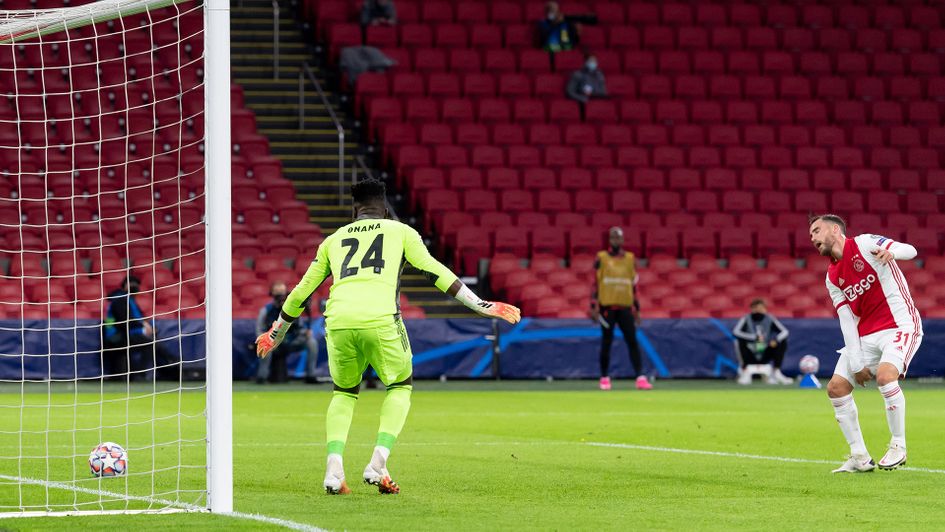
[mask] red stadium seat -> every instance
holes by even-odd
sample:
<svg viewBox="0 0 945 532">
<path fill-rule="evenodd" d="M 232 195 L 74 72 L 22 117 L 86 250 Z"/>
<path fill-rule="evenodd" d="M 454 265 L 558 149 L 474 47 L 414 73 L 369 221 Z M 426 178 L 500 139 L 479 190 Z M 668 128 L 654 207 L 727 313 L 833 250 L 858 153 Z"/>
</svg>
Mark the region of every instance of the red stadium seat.
<svg viewBox="0 0 945 532">
<path fill-rule="evenodd" d="M 503 211 L 513 213 L 517 212 L 530 211 L 534 210 L 535 204 L 534 196 L 531 192 L 524 190 L 506 190 L 501 193 L 501 207 Z"/>
<path fill-rule="evenodd" d="M 572 210 L 572 203 L 571 196 L 566 192 L 558 190 L 540 190 L 538 193 L 538 201 L 537 206 L 539 211 L 552 213 Z"/>
<path fill-rule="evenodd" d="M 905 239 L 908 243 L 930 255 L 935 254 L 940 254 L 942 251 L 940 233 L 934 229 L 924 228 L 911 228 L 906 231 L 906 235 Z"/>
<path fill-rule="evenodd" d="M 555 228 L 548 227 L 544 228 L 535 228 L 532 233 L 532 254 L 547 254 L 559 257 L 564 257 L 567 250 L 564 233 Z"/>
<path fill-rule="evenodd" d="M 694 228 L 682 231 L 682 248 L 685 256 L 690 257 L 695 253 L 705 253 L 713 256 L 717 255 L 716 231 L 712 229 L 702 228 Z"/>
<path fill-rule="evenodd" d="M 456 236 L 456 256 L 454 262 L 460 266 L 463 272 L 468 275 L 475 275 L 478 271 L 478 260 L 490 256 L 490 239 L 488 233 L 483 229 L 473 226 L 467 226 L 459 229 Z M 499 237 L 499 231 L 496 235 L 497 242 Z"/>
<path fill-rule="evenodd" d="M 519 228 L 509 227 L 504 227 L 496 230 L 495 235 L 495 253 L 507 253 L 519 257 L 524 257 L 528 255 L 528 233 Z"/>
<path fill-rule="evenodd" d="M 665 254 L 674 257 L 680 256 L 679 249 L 679 234 L 677 229 L 662 228 L 660 229 L 652 229 L 647 232 L 645 237 L 646 247 L 645 256 L 651 256 L 655 254 Z"/>
<path fill-rule="evenodd" d="M 563 230 L 568 230 L 580 227 L 586 227 L 588 224 L 588 218 L 586 214 L 571 212 L 558 212 L 553 215 L 553 225 L 557 228 Z M 532 226 L 533 228 L 538 226 Z"/>
<path fill-rule="evenodd" d="M 502 97 L 511 98 L 526 98 L 532 94 L 531 78 L 525 74 L 504 74 L 499 77 L 498 86 L 498 95 Z"/>
<path fill-rule="evenodd" d="M 593 177 L 591 172 L 584 168 L 567 167 L 562 169 L 560 173 L 560 188 L 568 190 L 574 190 L 589 189 L 593 188 Z"/>
<path fill-rule="evenodd" d="M 574 208 L 575 212 L 589 214 L 599 212 L 605 212 L 609 210 L 608 197 L 604 192 L 592 190 L 578 190 L 575 195 L 575 199 Z"/>
</svg>

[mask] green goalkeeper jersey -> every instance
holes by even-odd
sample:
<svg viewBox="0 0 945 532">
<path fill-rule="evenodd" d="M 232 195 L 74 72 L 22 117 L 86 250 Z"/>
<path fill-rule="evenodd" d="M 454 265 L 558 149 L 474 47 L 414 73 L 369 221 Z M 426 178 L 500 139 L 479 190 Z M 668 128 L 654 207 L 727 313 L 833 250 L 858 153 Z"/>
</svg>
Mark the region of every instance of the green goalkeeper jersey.
<svg viewBox="0 0 945 532">
<path fill-rule="evenodd" d="M 288 296 L 282 310 L 286 315 L 295 318 L 301 314 L 303 304 L 330 274 L 335 279 L 331 287 L 325 314 L 327 329 L 358 329 L 371 328 L 392 323 L 393 316 L 399 314 L 399 300 L 400 278 L 404 265 L 408 262 L 431 278 L 439 289 L 445 292 L 458 277 L 429 254 L 417 230 L 397 221 L 384 219 L 362 219 L 340 228 L 322 242 L 317 251 L 316 257 L 299 283 Z"/>
</svg>

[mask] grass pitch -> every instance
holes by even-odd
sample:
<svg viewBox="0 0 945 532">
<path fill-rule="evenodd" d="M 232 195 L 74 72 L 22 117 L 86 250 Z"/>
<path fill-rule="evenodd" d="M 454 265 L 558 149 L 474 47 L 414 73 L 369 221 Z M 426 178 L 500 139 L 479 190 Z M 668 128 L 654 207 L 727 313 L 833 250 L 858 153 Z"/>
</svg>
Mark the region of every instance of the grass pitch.
<svg viewBox="0 0 945 532">
<path fill-rule="evenodd" d="M 372 449 L 383 391 L 363 390 L 344 459 L 352 496 L 326 496 L 321 489 L 324 463 L 324 412 L 331 395 L 328 386 L 255 387 L 238 384 L 234 396 L 235 509 L 332 530 L 654 529 L 658 530 L 805 529 L 877 529 L 895 523 L 896 529 L 921 530 L 940 529 L 945 519 L 940 490 L 945 478 L 944 386 L 908 382 L 904 387 L 908 405 L 909 467 L 916 469 L 842 476 L 829 474 L 847 451 L 824 392 L 759 385 L 746 390 L 726 382 L 657 382 L 653 392 L 636 392 L 629 381 L 617 381 L 613 392 L 597 392 L 595 382 L 496 382 L 417 383 L 407 424 L 388 464 L 403 493 L 383 497 L 359 478 Z M 208 530 L 278 529 L 273 525 L 215 515 L 190 513 L 165 515 L 34 518 L 0 521 L 0 527 L 15 530 L 162 530 L 187 527 Z M 877 461 L 882 456 L 888 437 L 881 395 L 873 388 L 855 392 L 867 445 Z M 183 394 L 183 409 L 189 412 L 204 402 L 201 394 Z M 0 421 L 8 427 L 20 422 L 10 409 L 2 409 Z M 184 460 L 198 463 L 201 457 L 183 450 Z M 146 459 L 158 462 L 167 451 L 160 449 Z M 0 491 L 0 504 L 9 504 L 8 491 Z M 177 402 L 157 406 L 175 411 Z M 131 467 L 143 459 L 132 452 Z M 176 427 L 167 434 L 176 439 Z"/>
</svg>

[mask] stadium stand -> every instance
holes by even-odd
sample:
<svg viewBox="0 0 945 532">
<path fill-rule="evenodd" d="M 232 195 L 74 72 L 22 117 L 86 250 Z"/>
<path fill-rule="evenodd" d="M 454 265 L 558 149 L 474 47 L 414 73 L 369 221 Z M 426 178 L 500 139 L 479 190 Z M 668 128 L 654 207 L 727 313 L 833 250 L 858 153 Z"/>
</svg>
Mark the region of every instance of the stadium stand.
<svg viewBox="0 0 945 532">
<path fill-rule="evenodd" d="M 130 271 L 142 279 L 142 290 L 151 293 L 137 299 L 146 313 L 166 317 L 178 309 L 182 318 L 202 318 L 204 297 L 203 144 L 202 33 L 182 46 L 165 46 L 181 38 L 176 26 L 159 23 L 177 16 L 178 9 L 166 8 L 124 18 L 126 27 L 143 26 L 135 19 L 150 16 L 154 21 L 150 35 L 146 29 L 116 35 L 96 49 L 77 46 L 66 55 L 53 44 L 3 47 L 8 56 L 0 57 L 0 85 L 5 94 L 18 94 L 16 100 L 0 99 L 0 117 L 9 124 L 21 116 L 48 120 L 48 125 L 25 122 L 19 136 L 8 127 L 0 131 L 4 147 L 17 146 L 21 138 L 31 144 L 20 150 L 3 149 L 0 164 L 0 194 L 5 198 L 47 198 L 33 207 L 0 209 L 0 222 L 13 230 L 0 233 L 0 299 L 0 318 L 102 318 L 102 300 Z M 244 106 L 242 87 L 231 86 L 232 122 L 233 316 L 255 319 L 261 299 L 267 298 L 269 282 L 278 279 L 292 283 L 304 273 L 323 234 L 319 226 L 309 221 L 309 208 L 296 198 L 295 188 L 283 175 L 282 162 L 270 154 L 268 140 L 257 132 L 255 114 Z M 150 61 L 114 61 L 95 71 L 94 60 L 119 56 L 132 46 L 155 51 Z M 17 71 L 15 86 L 13 65 L 32 60 L 39 66 L 39 55 L 46 64 L 62 65 L 61 69 Z M 193 19 L 204 15 L 198 9 L 181 16 L 179 26 Z M 159 101 L 162 94 L 185 94 L 181 101 Z M 416 316 L 424 313 L 402 300 L 406 314 Z M 73 158 L 82 167 L 102 170 L 75 172 L 71 166 Z M 318 291 L 321 298 L 327 297 L 328 285 Z M 69 101 L 69 91 L 76 92 L 75 105 Z M 47 2 L 47 7 L 61 7 L 63 2 Z"/>
<path fill-rule="evenodd" d="M 931 272 L 944 248 L 940 230 L 943 210 L 942 119 L 945 103 L 943 7 L 876 1 L 864 6 L 848 1 L 797 4 L 790 2 L 660 3 L 562 2 L 566 15 L 597 14 L 599 25 L 583 27 L 581 45 L 596 54 L 613 97 L 580 107 L 564 98 L 563 80 L 581 64 L 578 50 L 549 55 L 535 49 L 532 28 L 541 15 L 542 2 L 463 2 L 464 11 L 480 15 L 461 19 L 448 11 L 433 19 L 423 18 L 419 2 L 398 0 L 401 25 L 381 33 L 369 29 L 364 42 L 352 24 L 354 2 L 307 1 L 304 12 L 331 50 L 362 42 L 380 47 L 401 63 L 389 73 L 364 75 L 354 90 L 354 110 L 377 140 L 384 159 L 442 249 L 465 274 L 476 275 L 479 259 L 491 258 L 490 285 L 534 316 L 562 316 L 583 312 L 589 294 L 563 288 L 568 280 L 590 287 L 586 253 L 602 245 L 606 227 L 621 224 L 632 236 L 628 246 L 647 260 L 640 292 L 648 316 L 737 316 L 747 296 L 769 292 L 780 313 L 797 317 L 831 316 L 832 310 L 822 295 L 823 259 L 811 256 L 806 229 L 806 214 L 828 210 L 850 218 L 853 231 L 885 234 L 915 243 Z M 938 295 L 916 293 L 917 304 L 929 315 L 942 315 L 945 303 Z M 716 265 L 709 276 L 687 277 L 697 262 Z M 520 294 L 524 273 L 551 293 L 536 287 Z M 673 283 L 669 294 L 656 288 L 658 278 Z M 512 225 L 487 223 L 499 216 L 512 219 Z M 551 256 L 556 268 L 536 271 Z"/>
</svg>

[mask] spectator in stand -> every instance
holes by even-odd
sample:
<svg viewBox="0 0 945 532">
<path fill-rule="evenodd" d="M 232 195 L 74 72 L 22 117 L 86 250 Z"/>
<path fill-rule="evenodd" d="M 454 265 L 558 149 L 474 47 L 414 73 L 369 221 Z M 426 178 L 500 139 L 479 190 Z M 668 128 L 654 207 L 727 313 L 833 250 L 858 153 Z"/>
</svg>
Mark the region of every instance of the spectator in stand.
<svg viewBox="0 0 945 532">
<path fill-rule="evenodd" d="M 567 96 L 574 100 L 582 103 L 586 103 L 592 98 L 607 98 L 606 84 L 604 75 L 598 68 L 597 58 L 592 54 L 588 54 L 585 58 L 585 64 L 581 69 L 574 72 L 571 76 L 566 89 Z"/>
<path fill-rule="evenodd" d="M 122 282 L 121 286 L 107 296 L 109 304 L 103 327 L 103 377 L 118 380 L 145 380 L 146 376 L 145 372 L 155 368 L 155 377 L 160 380 L 177 380 L 180 375 L 179 362 L 175 356 L 158 343 L 154 328 L 145 317 L 134 296 L 140 291 L 140 279 L 130 274 Z"/>
<path fill-rule="evenodd" d="M 394 25 L 397 23 L 396 14 L 396 9 L 392 0 L 364 0 L 361 13 L 361 26 L 378 25 Z"/>
<path fill-rule="evenodd" d="M 576 25 L 568 20 L 561 11 L 557 2 L 551 1 L 545 5 L 546 18 L 538 22 L 538 28 L 541 48 L 550 52 L 555 52 L 574 49 L 579 40 L 578 29 Z"/>
<path fill-rule="evenodd" d="M 311 329 L 311 317 L 310 308 L 306 305 L 300 318 L 299 326 L 290 330 L 281 344 L 270 356 L 259 360 L 256 377 L 256 384 L 263 384 L 267 382 L 282 383 L 288 382 L 287 358 L 292 353 L 308 349 L 310 357 L 317 357 L 318 349 L 314 341 Z M 271 301 L 261 308 L 258 317 L 256 327 L 257 336 L 267 331 L 276 320 L 288 294 L 287 285 L 283 282 L 277 281 L 272 284 L 270 288 Z"/>
<path fill-rule="evenodd" d="M 652 386 L 643 373 L 641 356 L 636 338 L 636 327 L 639 322 L 640 305 L 636 297 L 636 285 L 638 281 L 634 254 L 623 249 L 624 240 L 622 228 L 613 226 L 609 231 L 609 249 L 598 253 L 595 263 L 596 275 L 596 287 L 592 297 L 590 314 L 592 319 L 600 324 L 602 339 L 600 350 L 600 365 L 601 375 L 599 384 L 601 390 L 611 390 L 611 381 L 609 375 L 610 351 L 614 336 L 615 327 L 619 325 L 629 351 L 630 359 L 636 374 L 636 388 L 642 390 L 650 390 Z"/>
<path fill-rule="evenodd" d="M 746 369 L 747 364 L 772 364 L 773 368 L 768 379 L 768 384 L 790 384 L 794 382 L 780 371 L 787 347 L 787 340 L 789 332 L 774 315 L 768 314 L 764 300 L 755 298 L 750 305 L 750 313 L 742 317 L 734 328 L 733 333 L 737 340 L 741 368 L 739 372 L 738 383 L 744 385 L 751 384 L 751 374 Z"/>
</svg>

